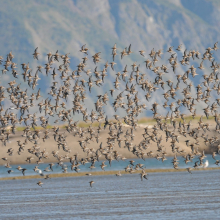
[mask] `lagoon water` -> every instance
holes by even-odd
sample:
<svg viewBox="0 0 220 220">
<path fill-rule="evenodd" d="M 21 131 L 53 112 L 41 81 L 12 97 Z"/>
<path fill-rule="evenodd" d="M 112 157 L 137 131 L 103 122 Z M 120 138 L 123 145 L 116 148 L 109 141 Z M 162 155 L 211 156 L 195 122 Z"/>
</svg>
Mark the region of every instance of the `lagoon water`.
<svg viewBox="0 0 220 220">
<path fill-rule="evenodd" d="M 112 175 L 106 176 L 90 176 L 74 177 L 56 178 L 45 180 L 43 179 L 44 184 L 41 188 L 36 184 L 39 179 L 12 180 L 0 181 L 0 219 L 93 219 L 133 219 L 219 219 L 220 213 L 220 175 L 219 170 L 213 170 L 211 171 L 197 171 L 192 174 L 185 172 L 161 173 L 150 173 L 147 180 L 141 181 L 139 174 L 129 174 L 118 177 Z M 89 186 L 89 181 L 96 181 L 91 189 Z"/>
<path fill-rule="evenodd" d="M 135 164 L 140 163 L 144 165 L 145 169 L 171 169 L 173 168 L 172 161 L 173 157 L 166 157 L 168 158 L 164 162 L 156 160 L 155 158 L 148 158 L 144 160 L 140 159 L 134 159 L 135 163 Z M 124 161 L 120 160 L 121 161 L 112 161 L 112 165 L 110 167 L 107 161 L 104 163 L 108 166 L 104 168 L 106 171 L 119 170 L 124 170 L 124 169 L 129 163 L 130 159 L 128 159 Z M 7 169 L 3 166 L 0 166 L 0 178 L 3 177 L 9 177 L 22 176 L 22 173 L 15 168 L 19 165 L 11 165 L 10 169 L 14 171 L 10 174 L 7 173 Z M 80 166 L 80 172 L 102 171 L 100 167 L 102 161 L 95 163 L 95 169 L 90 170 L 89 168 L 91 164 L 92 163 L 88 163 L 84 165 L 86 166 Z M 179 168 L 183 168 L 192 167 L 196 161 L 199 161 L 198 156 L 193 159 L 193 161 L 186 164 L 184 162 L 184 158 L 182 157 L 177 157 L 179 161 Z M 20 164 L 21 168 L 26 168 L 25 175 L 37 175 L 37 173 L 33 171 L 34 167 L 38 164 Z M 51 174 L 62 173 L 62 169 L 60 166 L 56 165 L 54 166 L 53 167 L 53 172 L 44 172 L 44 174 Z M 209 161 L 209 167 L 218 167 L 215 165 L 215 161 L 212 157 L 212 155 L 205 155 L 207 156 L 204 161 L 207 160 Z M 39 164 L 39 169 L 43 170 L 47 167 L 49 167 L 48 163 L 46 164 Z M 65 163 L 65 164 L 68 168 L 68 172 L 75 172 L 70 170 L 71 164 L 69 163 Z M 220 160 L 219 155 L 217 155 L 215 159 Z"/>
</svg>

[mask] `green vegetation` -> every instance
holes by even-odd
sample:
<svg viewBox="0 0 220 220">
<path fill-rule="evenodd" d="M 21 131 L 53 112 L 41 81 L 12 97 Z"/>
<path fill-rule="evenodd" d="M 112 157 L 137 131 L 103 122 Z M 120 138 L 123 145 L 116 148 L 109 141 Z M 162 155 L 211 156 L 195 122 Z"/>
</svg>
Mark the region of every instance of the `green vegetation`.
<svg viewBox="0 0 220 220">
<path fill-rule="evenodd" d="M 94 127 L 98 127 L 100 124 L 103 128 L 104 124 L 103 120 L 101 123 L 100 121 L 100 123 L 96 121 L 92 123 L 90 120 L 88 123 L 82 122 L 84 121 L 80 121 L 77 123 L 77 127 L 86 128 L 87 128 L 90 126 Z M 137 123 L 140 124 L 152 125 L 156 124 L 156 120 L 152 118 L 144 117 L 142 118 L 140 118 Z M 184 118 L 187 123 L 190 121 L 193 123 L 198 123 L 201 117 L 202 116 L 196 116 L 193 120 L 193 117 L 191 116 L 185 116 Z M 213 122 L 215 117 L 211 116 L 207 119 L 207 118 L 203 116 L 202 119 L 204 123 Z M 59 126 L 60 128 L 65 129 L 67 125 L 68 124 L 64 124 L 62 125 L 49 125 L 45 128 L 47 129 L 51 129 L 55 126 Z M 16 127 L 16 131 L 22 131 L 26 128 L 22 126 L 21 127 L 17 126 L 19 127 Z M 35 129 L 35 130 L 45 130 L 44 129 L 44 128 L 40 126 L 36 126 Z M 179 118 L 174 119 L 179 122 L 183 120 L 180 118 Z M 115 120 L 108 120 L 111 122 L 118 122 Z M 167 123 L 168 124 L 170 124 L 170 120 L 168 118 Z M 29 129 L 32 131 L 34 130 L 33 128 L 32 128 Z M 124 124 L 125 124 L 124 121 L 120 121 Z M 162 120 L 164 120 L 163 118 Z"/>
</svg>

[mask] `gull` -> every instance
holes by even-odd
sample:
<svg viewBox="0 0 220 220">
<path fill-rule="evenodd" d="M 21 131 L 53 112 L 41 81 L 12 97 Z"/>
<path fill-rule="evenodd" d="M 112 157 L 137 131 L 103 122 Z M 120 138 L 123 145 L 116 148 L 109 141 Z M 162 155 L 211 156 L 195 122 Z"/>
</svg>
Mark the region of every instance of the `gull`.
<svg viewBox="0 0 220 220">
<path fill-rule="evenodd" d="M 44 176 L 43 172 L 41 171 L 43 170 L 38 169 L 38 172 L 40 176 Z"/>
<path fill-rule="evenodd" d="M 207 168 L 209 165 L 209 163 L 207 159 L 203 165 L 203 168 Z"/>
</svg>

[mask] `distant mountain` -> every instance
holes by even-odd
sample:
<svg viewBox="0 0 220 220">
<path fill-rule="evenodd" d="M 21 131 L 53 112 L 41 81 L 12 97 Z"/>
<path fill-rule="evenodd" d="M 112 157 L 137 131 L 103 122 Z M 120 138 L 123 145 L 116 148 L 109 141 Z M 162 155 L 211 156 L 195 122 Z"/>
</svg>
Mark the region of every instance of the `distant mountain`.
<svg viewBox="0 0 220 220">
<path fill-rule="evenodd" d="M 214 0 L 175 0 L 171 1 L 157 0 L 110 0 L 106 1 L 94 0 L 67 0 L 63 1 L 55 0 L 46 1 L 40 0 L 31 1 L 23 0 L 18 1 L 14 0 L 9 1 L 3 0 L 0 7 L 0 55 L 6 59 L 6 56 L 11 50 L 14 56 L 14 60 L 18 65 L 18 72 L 21 76 L 21 63 L 29 63 L 34 73 L 37 65 L 41 64 L 43 67 L 47 60 L 46 54 L 49 52 L 55 53 L 57 49 L 60 54 L 64 54 L 69 53 L 71 70 L 75 70 L 77 65 L 81 61 L 83 54 L 79 52 L 81 46 L 84 44 L 89 48 L 88 63 L 88 67 L 92 72 L 96 66 L 92 61 L 91 56 L 98 52 L 101 52 L 101 61 L 98 65 L 99 70 L 103 69 L 104 62 L 112 62 L 111 49 L 116 42 L 118 50 L 118 54 L 116 58 L 115 72 L 109 70 L 107 78 L 105 81 L 105 87 L 95 88 L 90 95 L 86 105 L 91 109 L 98 93 L 103 93 L 112 88 L 112 83 L 118 71 L 122 71 L 126 64 L 128 65 L 128 70 L 131 71 L 131 64 L 136 61 L 141 67 L 141 71 L 147 74 L 147 78 L 153 81 L 155 77 L 148 69 L 146 71 L 144 62 L 147 58 L 152 48 L 156 50 L 163 49 L 162 63 L 168 64 L 168 58 L 169 54 L 165 53 L 170 45 L 176 51 L 180 59 L 185 48 L 189 50 L 199 50 L 202 54 L 207 47 L 211 46 L 219 40 L 220 32 L 220 1 Z M 48 87 L 51 83 L 53 77 L 47 77 L 44 70 L 44 73 L 40 75 L 41 79 L 40 83 L 34 92 L 41 86 L 44 97 L 47 97 Z M 133 52 L 130 56 L 126 56 L 121 61 L 120 53 L 124 48 L 130 45 Z M 39 48 L 40 56 L 39 61 L 34 60 L 32 55 L 36 47 Z M 175 76 L 172 72 L 163 77 L 175 81 Z M 13 79 L 12 75 L 8 74 L 9 78 L 2 77 L 2 83 Z M 162 104 L 162 97 L 157 97 L 152 97 L 151 103 L 156 100 Z M 179 66 L 176 72 L 183 73 L 186 69 L 186 67 Z M 176 49 L 179 44 L 182 44 L 183 52 L 177 52 Z M 146 50 L 146 58 L 140 56 L 139 51 Z M 218 51 L 214 54 L 217 62 L 220 57 Z M 140 100 L 145 101 L 144 94 L 140 93 Z M 19 77 L 18 82 L 25 86 L 21 77 Z M 198 83 L 198 77 L 192 80 L 193 83 Z M 199 61 L 194 61 L 194 66 L 198 67 Z M 112 108 L 106 108 L 106 111 L 112 111 Z M 205 63 L 206 71 L 209 63 Z M 204 72 L 200 71 L 200 75 Z"/>
</svg>

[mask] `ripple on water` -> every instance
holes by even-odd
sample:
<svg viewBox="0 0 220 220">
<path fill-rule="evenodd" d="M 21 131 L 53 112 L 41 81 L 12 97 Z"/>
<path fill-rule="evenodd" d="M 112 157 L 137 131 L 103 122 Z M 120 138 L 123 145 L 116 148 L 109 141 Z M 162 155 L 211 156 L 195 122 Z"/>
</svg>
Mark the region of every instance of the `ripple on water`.
<svg viewBox="0 0 220 220">
<path fill-rule="evenodd" d="M 214 219 L 219 217 L 220 198 L 219 175 L 219 170 L 214 171 L 209 171 L 195 172 L 191 175 L 187 173 L 180 172 L 176 173 L 150 173 L 147 181 L 141 181 L 138 174 L 124 175 L 120 177 L 110 176 L 106 176 L 55 178 L 47 180 L 42 180 L 45 184 L 40 188 L 36 183 L 37 179 L 17 180 L 1 181 L 0 190 L 1 195 L 0 200 L 1 219 L 85 219 L 156 219 L 185 219 L 189 218 L 192 219 L 205 218 Z M 96 181 L 91 189 L 89 186 L 89 181 Z"/>
</svg>

